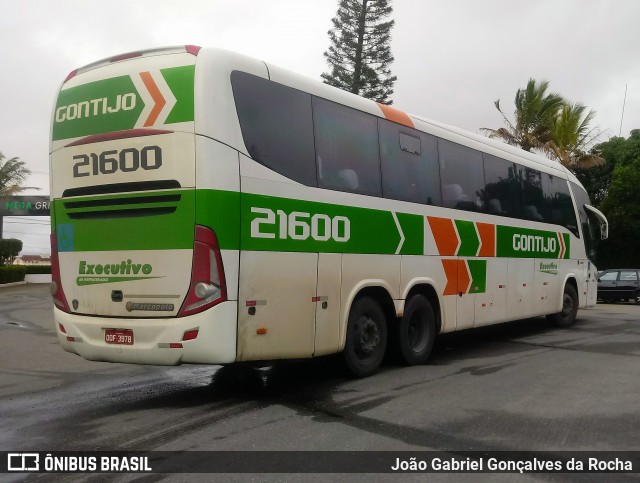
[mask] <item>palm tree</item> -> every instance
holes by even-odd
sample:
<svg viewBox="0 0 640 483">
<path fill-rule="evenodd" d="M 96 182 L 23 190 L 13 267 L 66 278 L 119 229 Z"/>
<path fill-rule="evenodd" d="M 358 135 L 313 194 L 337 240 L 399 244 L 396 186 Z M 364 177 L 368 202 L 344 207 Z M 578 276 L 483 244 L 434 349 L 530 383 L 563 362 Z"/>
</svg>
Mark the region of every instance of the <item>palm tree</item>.
<svg viewBox="0 0 640 483">
<path fill-rule="evenodd" d="M 5 157 L 0 151 L 0 198 L 11 196 L 28 189 L 34 189 L 31 187 L 24 187 L 20 185 L 30 176 L 31 172 L 26 166 L 26 163 L 17 157 L 12 158 L 5 161 Z"/>
<path fill-rule="evenodd" d="M 565 102 L 560 110 L 552 120 L 551 129 L 551 139 L 545 143 L 543 150 L 548 156 L 560 162 L 563 166 L 573 169 L 585 169 L 605 163 L 604 159 L 593 152 L 587 152 L 587 148 L 600 134 L 600 130 L 589 126 L 596 113 L 591 109 L 585 116 L 586 106 L 579 103 L 572 103 Z"/>
<path fill-rule="evenodd" d="M 547 93 L 548 81 L 537 83 L 535 79 L 529 79 L 525 89 L 518 89 L 514 101 L 516 109 L 514 113 L 515 123 L 511 122 L 500 108 L 500 100 L 496 100 L 494 104 L 504 119 L 506 127 L 497 129 L 481 128 L 492 138 L 499 138 L 511 145 L 517 146 L 526 151 L 531 151 L 535 149 L 543 149 L 546 144 L 551 141 L 552 133 L 551 127 L 553 119 L 561 108 L 564 102 L 563 98 L 557 93 Z"/>
</svg>

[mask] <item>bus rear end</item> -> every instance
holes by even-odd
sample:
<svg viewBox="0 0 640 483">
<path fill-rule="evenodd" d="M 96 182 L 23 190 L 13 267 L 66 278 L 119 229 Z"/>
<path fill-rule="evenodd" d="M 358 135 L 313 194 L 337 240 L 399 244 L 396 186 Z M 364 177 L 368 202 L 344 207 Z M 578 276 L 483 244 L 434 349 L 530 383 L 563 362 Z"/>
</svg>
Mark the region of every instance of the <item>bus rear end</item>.
<svg viewBox="0 0 640 483">
<path fill-rule="evenodd" d="M 196 137 L 194 125 L 194 89 L 198 48 L 189 46 L 128 54 L 99 62 L 70 73 L 60 90 L 53 115 L 50 162 L 52 208 L 52 292 L 57 333 L 64 349 L 91 360 L 145 364 L 222 363 L 235 361 L 237 304 L 227 300 L 224 269 L 216 233 L 209 227 L 196 224 Z"/>
</svg>

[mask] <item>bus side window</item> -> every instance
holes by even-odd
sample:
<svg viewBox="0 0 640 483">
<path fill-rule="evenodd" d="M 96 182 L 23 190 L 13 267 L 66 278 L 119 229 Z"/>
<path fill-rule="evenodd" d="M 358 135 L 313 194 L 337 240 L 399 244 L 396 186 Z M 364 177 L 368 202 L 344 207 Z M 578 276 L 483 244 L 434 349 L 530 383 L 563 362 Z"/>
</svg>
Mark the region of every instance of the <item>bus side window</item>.
<svg viewBox="0 0 640 483">
<path fill-rule="evenodd" d="M 485 205 L 485 211 L 490 214 L 504 216 L 512 216 L 516 215 L 513 194 L 517 191 L 519 198 L 519 189 L 515 191 L 513 185 L 516 181 L 513 177 L 515 171 L 513 163 L 489 154 L 484 153 L 483 156 L 485 179 L 485 185 L 483 193 Z"/>
<path fill-rule="evenodd" d="M 548 205 L 543 192 L 543 187 L 542 174 L 540 171 L 525 167 L 523 169 L 523 214 L 525 219 L 534 221 L 549 222 L 550 220 Z"/>
<path fill-rule="evenodd" d="M 318 171 L 318 187 L 377 196 L 381 195 L 380 163 L 377 139 L 378 139 L 377 122 L 374 116 L 322 99 L 313 97 L 313 110 Z"/>
<path fill-rule="evenodd" d="M 443 196 L 442 205 L 446 207 L 461 209 L 469 211 L 484 211 L 484 204 L 483 193 L 485 186 L 482 154 L 478 151 L 443 139 L 438 139 L 439 161 Z"/>
<path fill-rule="evenodd" d="M 437 156 L 437 142 L 435 137 L 427 134 L 412 130 L 389 121 L 380 119 L 378 123 L 382 174 L 383 196 L 387 198 L 425 204 L 440 205 L 440 180 Z"/>
<path fill-rule="evenodd" d="M 311 95 L 265 79 L 235 70 L 231 75 L 231 79 L 236 108 L 247 152 L 257 162 L 295 181 L 310 186 L 317 186 L 311 103 Z"/>
<path fill-rule="evenodd" d="M 548 195 L 552 218 L 551 222 L 563 226 L 568 229 L 576 236 L 580 237 L 575 211 L 569 188 L 567 181 L 559 177 L 551 176 L 549 184 L 549 191 Z"/>
</svg>

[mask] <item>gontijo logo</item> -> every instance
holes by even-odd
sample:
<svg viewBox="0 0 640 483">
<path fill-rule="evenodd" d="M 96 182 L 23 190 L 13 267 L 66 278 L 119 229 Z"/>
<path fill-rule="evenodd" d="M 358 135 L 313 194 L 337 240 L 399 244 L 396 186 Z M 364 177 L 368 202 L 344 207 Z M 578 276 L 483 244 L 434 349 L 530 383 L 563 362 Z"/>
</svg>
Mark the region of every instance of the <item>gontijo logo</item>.
<svg viewBox="0 0 640 483">
<path fill-rule="evenodd" d="M 122 110 L 128 111 L 132 110 L 136 107 L 137 97 L 135 93 L 130 93 L 123 95 L 117 95 L 114 100 L 107 97 L 94 99 L 73 104 L 65 105 L 57 107 L 55 114 L 55 122 L 58 123 L 83 118 L 88 118 L 92 116 L 96 116 L 116 113 Z"/>
<path fill-rule="evenodd" d="M 513 249 L 517 251 L 531 252 L 556 253 L 556 244 L 557 240 L 555 234 L 547 236 L 539 236 L 520 234 L 513 234 Z"/>
<path fill-rule="evenodd" d="M 137 72 L 127 75 L 104 79 L 61 90 L 57 100 L 53 123 L 53 141 L 96 134 L 145 127 L 157 126 L 181 122 L 189 122 L 194 120 L 194 81 L 195 65 L 188 65 L 174 68 Z"/>
</svg>

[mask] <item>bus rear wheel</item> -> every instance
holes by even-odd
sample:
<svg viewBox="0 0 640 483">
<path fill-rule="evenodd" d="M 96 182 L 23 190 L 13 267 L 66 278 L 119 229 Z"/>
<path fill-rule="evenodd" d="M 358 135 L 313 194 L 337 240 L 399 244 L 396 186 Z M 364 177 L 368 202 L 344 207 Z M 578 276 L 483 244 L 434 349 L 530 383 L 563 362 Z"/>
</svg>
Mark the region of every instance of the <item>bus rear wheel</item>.
<svg viewBox="0 0 640 483">
<path fill-rule="evenodd" d="M 400 320 L 396 327 L 396 338 L 398 355 L 401 361 L 409 365 L 416 365 L 424 363 L 427 359 L 433 347 L 435 336 L 435 318 L 432 306 L 426 297 L 420 294 L 416 294 L 409 299 L 406 303 L 403 316 Z"/>
<path fill-rule="evenodd" d="M 365 296 L 354 301 L 349 314 L 345 346 L 343 356 L 348 369 L 354 376 L 365 377 L 374 373 L 380 365 L 384 357 L 387 344 L 387 324 L 384 312 L 376 300 L 370 297 Z"/>
<path fill-rule="evenodd" d="M 563 295 L 563 303 L 561 312 L 547 316 L 548 320 L 558 327 L 562 328 L 566 328 L 572 325 L 575 321 L 579 304 L 577 291 L 573 285 L 569 283 L 566 283 Z"/>
</svg>

